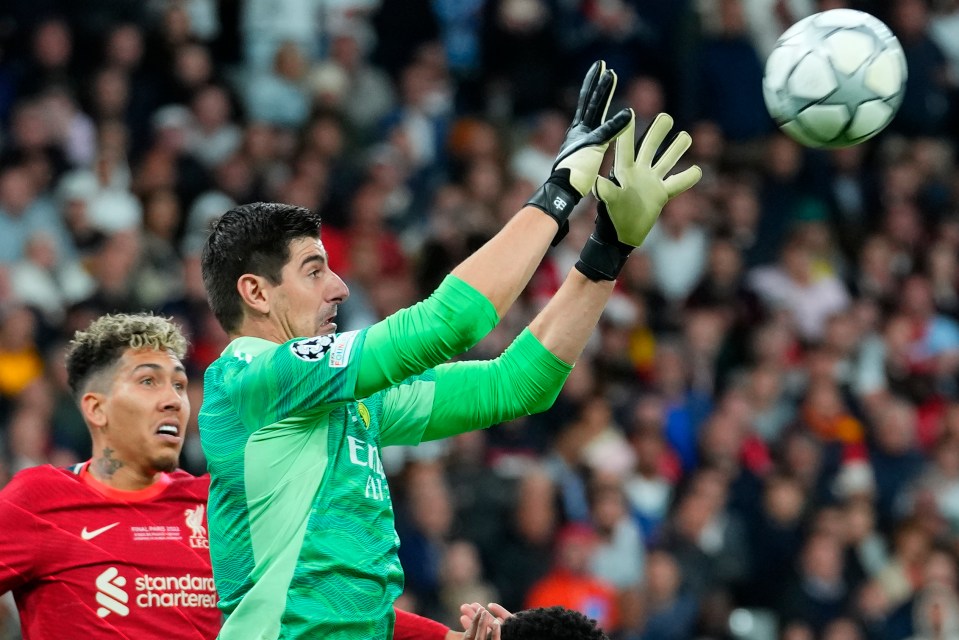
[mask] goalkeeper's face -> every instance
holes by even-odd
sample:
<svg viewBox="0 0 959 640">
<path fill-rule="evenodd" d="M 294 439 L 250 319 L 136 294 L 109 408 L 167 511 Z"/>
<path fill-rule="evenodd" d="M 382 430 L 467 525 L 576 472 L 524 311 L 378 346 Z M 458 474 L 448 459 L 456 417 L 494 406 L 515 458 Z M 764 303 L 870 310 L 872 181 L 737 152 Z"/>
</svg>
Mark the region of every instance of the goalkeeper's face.
<svg viewBox="0 0 959 640">
<path fill-rule="evenodd" d="M 336 318 L 339 304 L 348 298 L 349 290 L 341 278 L 329 268 L 326 251 L 319 238 L 299 238 L 290 242 L 290 258 L 282 270 L 280 284 L 272 286 L 269 293 L 270 303 L 270 312 L 286 339 L 334 333 L 337 329 Z"/>
</svg>

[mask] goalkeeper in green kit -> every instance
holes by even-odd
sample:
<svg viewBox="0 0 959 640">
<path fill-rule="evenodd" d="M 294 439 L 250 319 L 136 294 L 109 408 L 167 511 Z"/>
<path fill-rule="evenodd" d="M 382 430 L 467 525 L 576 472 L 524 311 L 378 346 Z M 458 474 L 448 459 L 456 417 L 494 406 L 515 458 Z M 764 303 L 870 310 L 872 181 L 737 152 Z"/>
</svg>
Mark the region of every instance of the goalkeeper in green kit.
<svg viewBox="0 0 959 640">
<path fill-rule="evenodd" d="M 697 167 L 666 177 L 691 143 L 683 131 L 655 158 L 673 122 L 663 113 L 654 122 L 634 154 L 634 115 L 627 109 L 605 119 L 617 76 L 598 61 L 587 74 L 574 118 L 548 180 L 494 238 L 454 269 L 428 299 L 357 332 L 336 333 L 335 310 L 348 296 L 347 286 L 328 266 L 317 214 L 295 206 L 256 203 L 233 208 L 215 223 L 202 256 L 203 277 L 212 310 L 233 341 L 206 372 L 199 427 L 211 477 L 208 513 L 210 549 L 224 623 L 219 637 L 225 640 L 292 638 L 363 639 L 393 637 L 393 603 L 404 587 L 391 501 L 379 453 L 382 446 L 415 444 L 481 428 L 550 407 L 599 318 L 630 250 L 641 243 L 668 199 L 696 184 L 701 174 Z M 568 214 L 591 189 L 601 201 L 595 230 L 560 290 L 501 356 L 491 361 L 445 362 L 483 339 L 517 298 L 553 241 L 564 236 Z M 604 153 L 613 140 L 617 141 L 613 178 L 596 178 Z"/>
</svg>

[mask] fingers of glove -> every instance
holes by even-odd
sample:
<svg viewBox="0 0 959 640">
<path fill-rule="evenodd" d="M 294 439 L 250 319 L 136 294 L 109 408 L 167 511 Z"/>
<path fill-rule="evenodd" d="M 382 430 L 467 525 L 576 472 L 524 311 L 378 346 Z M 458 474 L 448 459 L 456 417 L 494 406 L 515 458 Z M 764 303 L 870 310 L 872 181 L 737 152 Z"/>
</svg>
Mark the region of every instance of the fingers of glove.
<svg viewBox="0 0 959 640">
<path fill-rule="evenodd" d="M 623 111 L 628 111 L 628 120 L 624 128 L 616 140 L 614 163 L 614 170 L 620 182 L 620 184 L 634 165 L 635 151 L 635 115 L 631 108 Z M 617 118 L 623 113 L 622 111 L 613 118 Z"/>
<path fill-rule="evenodd" d="M 591 129 L 599 127 L 605 119 L 607 111 L 617 84 L 617 76 L 614 70 L 606 70 L 600 78 L 597 87 L 590 97 L 589 102 L 583 116 L 582 123 Z"/>
<path fill-rule="evenodd" d="M 673 125 L 673 121 L 672 117 L 665 113 L 660 113 L 655 118 L 646 131 L 639 143 L 638 152 L 636 155 L 636 161 L 644 166 L 651 166 L 657 150 L 662 144 Z"/>
<path fill-rule="evenodd" d="M 587 73 L 580 91 L 577 107 L 572 123 L 571 128 L 576 126 L 583 121 L 588 106 L 595 92 L 599 82 L 605 73 L 606 67 L 604 61 L 600 60 L 593 63 Z"/>
<path fill-rule="evenodd" d="M 619 138 L 624 134 L 632 118 L 631 110 L 627 109 L 623 109 L 611 118 L 602 123 L 599 127 L 587 134 L 577 146 L 578 148 L 589 147 L 603 147 L 613 140 Z"/>
<path fill-rule="evenodd" d="M 664 181 L 664 186 L 670 199 L 691 188 L 702 178 L 702 170 L 696 164 L 679 173 L 668 177 Z"/>
<path fill-rule="evenodd" d="M 622 188 L 612 181 L 604 177 L 598 177 L 593 188 L 593 194 L 598 200 L 604 203 L 608 203 L 616 199 L 618 193 Z"/>
<path fill-rule="evenodd" d="M 653 174 L 662 179 L 671 171 L 682 156 L 690 147 L 692 143 L 691 137 L 686 131 L 682 131 L 675 135 L 666 149 L 655 162 L 652 168 Z"/>
<path fill-rule="evenodd" d="M 564 159 L 586 148 L 599 148 L 603 154 L 609 142 L 619 137 L 629 123 L 630 115 L 628 109 L 624 109 L 595 129 L 588 132 L 585 125 L 580 125 L 575 132 L 569 132 L 562 148 L 557 157 L 557 161 L 554 167 L 560 165 Z"/>
</svg>

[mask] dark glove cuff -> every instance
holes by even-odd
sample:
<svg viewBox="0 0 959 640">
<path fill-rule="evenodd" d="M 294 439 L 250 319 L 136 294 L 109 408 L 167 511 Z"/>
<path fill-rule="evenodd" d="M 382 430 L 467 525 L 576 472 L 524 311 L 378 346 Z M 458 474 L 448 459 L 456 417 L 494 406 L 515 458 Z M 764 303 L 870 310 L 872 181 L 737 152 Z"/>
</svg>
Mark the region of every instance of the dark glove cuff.
<svg viewBox="0 0 959 640">
<path fill-rule="evenodd" d="M 579 261 L 575 264 L 575 268 L 585 275 L 589 279 L 595 281 L 605 280 L 610 281 L 616 280 L 633 248 L 620 242 L 612 243 L 606 242 L 598 238 L 595 233 L 590 236 L 581 252 Z"/>
<path fill-rule="evenodd" d="M 567 220 L 572 211 L 582 198 L 565 177 L 554 174 L 532 195 L 527 204 L 543 211 L 557 222 L 559 229 L 552 242 L 552 246 L 556 246 L 568 232 L 569 226 Z"/>
</svg>

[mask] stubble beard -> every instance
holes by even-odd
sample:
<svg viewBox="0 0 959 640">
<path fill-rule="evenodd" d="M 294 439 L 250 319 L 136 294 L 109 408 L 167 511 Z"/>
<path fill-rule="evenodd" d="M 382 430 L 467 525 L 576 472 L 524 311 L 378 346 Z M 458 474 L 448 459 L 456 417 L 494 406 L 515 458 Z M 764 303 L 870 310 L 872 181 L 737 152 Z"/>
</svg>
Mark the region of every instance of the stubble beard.
<svg viewBox="0 0 959 640">
<path fill-rule="evenodd" d="M 157 472 L 169 473 L 174 471 L 178 468 L 179 458 L 179 452 L 174 456 L 165 455 L 156 457 L 151 460 L 151 467 Z"/>
</svg>

